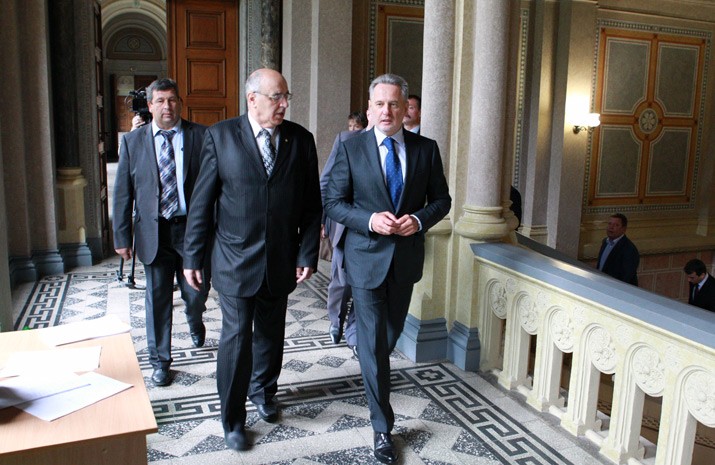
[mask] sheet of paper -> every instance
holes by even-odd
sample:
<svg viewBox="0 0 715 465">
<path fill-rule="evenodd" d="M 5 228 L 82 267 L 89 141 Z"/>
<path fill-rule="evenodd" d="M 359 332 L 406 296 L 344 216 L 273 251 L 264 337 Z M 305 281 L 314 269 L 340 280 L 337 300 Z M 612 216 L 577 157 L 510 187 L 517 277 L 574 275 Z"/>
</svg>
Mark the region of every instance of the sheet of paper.
<svg viewBox="0 0 715 465">
<path fill-rule="evenodd" d="M 57 346 L 79 341 L 129 332 L 131 328 L 129 324 L 123 322 L 115 315 L 108 315 L 97 319 L 87 320 L 46 328 L 36 330 L 44 342 L 51 346 Z"/>
<path fill-rule="evenodd" d="M 46 350 L 16 352 L 10 355 L 5 366 L 0 371 L 0 378 L 14 376 L 36 372 L 60 371 L 71 372 L 84 372 L 96 370 L 99 366 L 101 346 L 79 348 L 61 348 Z"/>
<path fill-rule="evenodd" d="M 0 409 L 17 405 L 26 402 L 34 400 L 79 388 L 88 385 L 88 380 L 83 379 L 79 375 L 69 372 L 47 372 L 42 374 L 36 373 L 24 375 L 0 381 Z"/>
<path fill-rule="evenodd" d="M 131 384 L 124 383 L 94 372 L 90 372 L 79 376 L 87 385 L 74 390 L 65 392 L 17 405 L 16 407 L 46 421 L 51 421 L 64 416 L 102 400 L 132 387 Z"/>
</svg>

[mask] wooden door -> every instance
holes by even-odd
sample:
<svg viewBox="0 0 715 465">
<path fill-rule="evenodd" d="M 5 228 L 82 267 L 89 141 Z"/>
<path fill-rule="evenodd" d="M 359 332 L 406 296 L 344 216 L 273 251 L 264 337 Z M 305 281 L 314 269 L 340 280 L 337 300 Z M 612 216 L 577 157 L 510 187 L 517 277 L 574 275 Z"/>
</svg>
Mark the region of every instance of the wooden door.
<svg viewBox="0 0 715 465">
<path fill-rule="evenodd" d="M 184 104 L 182 116 L 188 120 L 207 125 L 238 115 L 239 103 L 238 74 L 239 70 L 238 49 L 238 0 L 167 0 L 167 18 L 169 59 L 168 68 L 171 76 L 176 80 L 183 95 Z"/>
</svg>

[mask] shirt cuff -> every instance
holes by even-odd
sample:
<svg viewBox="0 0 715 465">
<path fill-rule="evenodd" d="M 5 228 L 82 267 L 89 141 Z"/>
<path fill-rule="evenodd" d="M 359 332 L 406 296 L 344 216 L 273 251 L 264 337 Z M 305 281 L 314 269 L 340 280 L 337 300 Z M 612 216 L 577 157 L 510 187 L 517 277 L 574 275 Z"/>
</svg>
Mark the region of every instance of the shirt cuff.
<svg viewBox="0 0 715 465">
<path fill-rule="evenodd" d="M 409 215 L 417 221 L 419 227 L 418 228 L 418 232 L 422 231 L 422 226 L 421 222 L 418 217 L 414 215 Z"/>
</svg>

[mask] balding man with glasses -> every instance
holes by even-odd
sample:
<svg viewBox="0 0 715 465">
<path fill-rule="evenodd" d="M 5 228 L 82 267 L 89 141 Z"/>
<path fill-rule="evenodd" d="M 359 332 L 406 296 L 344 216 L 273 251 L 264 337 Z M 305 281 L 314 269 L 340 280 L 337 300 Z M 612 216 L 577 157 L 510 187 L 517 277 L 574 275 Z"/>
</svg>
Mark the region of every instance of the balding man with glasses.
<svg viewBox="0 0 715 465">
<path fill-rule="evenodd" d="M 213 228 L 213 214 L 215 210 L 215 243 L 212 255 L 213 285 L 219 294 L 223 320 L 217 360 L 217 383 L 226 444 L 232 450 L 246 450 L 251 446 L 245 430 L 246 413 L 245 400 L 249 397 L 263 421 L 275 422 L 280 414 L 274 400 L 281 371 L 288 295 L 317 269 L 322 206 L 319 187 L 317 154 L 313 135 L 303 127 L 284 119 L 291 95 L 283 75 L 271 69 L 258 69 L 246 81 L 247 114 L 215 124 L 206 131 L 202 153 L 203 160 L 186 229 L 185 278 L 195 288 L 201 287 L 205 237 Z"/>
</svg>

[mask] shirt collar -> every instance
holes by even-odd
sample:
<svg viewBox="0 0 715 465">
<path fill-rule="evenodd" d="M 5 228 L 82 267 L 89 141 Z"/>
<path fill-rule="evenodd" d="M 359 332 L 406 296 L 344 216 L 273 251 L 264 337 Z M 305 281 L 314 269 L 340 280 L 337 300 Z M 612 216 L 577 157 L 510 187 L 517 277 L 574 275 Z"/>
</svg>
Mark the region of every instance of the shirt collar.
<svg viewBox="0 0 715 465">
<path fill-rule="evenodd" d="M 404 146 L 404 137 L 403 128 L 400 128 L 397 132 L 390 137 L 397 143 Z M 378 147 L 382 144 L 384 140 L 387 136 L 383 133 L 375 126 L 374 129 L 375 134 Z"/>
<path fill-rule="evenodd" d="M 255 138 L 257 138 L 259 134 L 262 129 L 266 129 L 269 133 L 271 137 L 272 138 L 276 129 L 277 128 L 262 128 L 259 123 L 254 120 L 251 116 L 250 114 L 251 113 L 247 114 L 249 122 L 251 126 L 254 137 Z"/>
<path fill-rule="evenodd" d="M 154 121 L 153 120 L 151 124 L 152 126 L 152 134 L 155 138 L 156 137 L 157 133 L 162 130 L 162 129 L 158 127 Z M 181 132 L 181 120 L 180 118 L 176 125 L 172 128 L 169 130 L 174 130 L 177 135 Z"/>
</svg>

